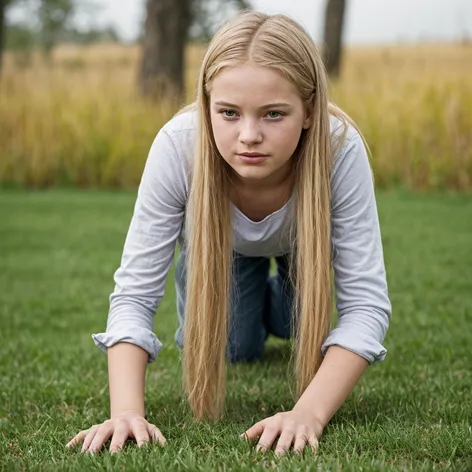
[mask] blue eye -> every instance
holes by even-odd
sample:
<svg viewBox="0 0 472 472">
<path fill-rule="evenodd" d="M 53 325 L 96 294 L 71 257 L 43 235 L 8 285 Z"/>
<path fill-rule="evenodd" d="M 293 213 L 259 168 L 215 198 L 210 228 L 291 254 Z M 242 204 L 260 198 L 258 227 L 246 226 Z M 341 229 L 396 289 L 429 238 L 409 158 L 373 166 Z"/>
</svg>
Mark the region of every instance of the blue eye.
<svg viewBox="0 0 472 472">
<path fill-rule="evenodd" d="M 228 118 L 232 118 L 236 116 L 236 112 L 233 110 L 221 110 L 220 112 L 223 116 Z"/>
<path fill-rule="evenodd" d="M 280 117 L 281 115 L 281 113 L 277 111 L 271 111 L 267 113 L 267 116 L 272 119 L 275 119 Z"/>
</svg>

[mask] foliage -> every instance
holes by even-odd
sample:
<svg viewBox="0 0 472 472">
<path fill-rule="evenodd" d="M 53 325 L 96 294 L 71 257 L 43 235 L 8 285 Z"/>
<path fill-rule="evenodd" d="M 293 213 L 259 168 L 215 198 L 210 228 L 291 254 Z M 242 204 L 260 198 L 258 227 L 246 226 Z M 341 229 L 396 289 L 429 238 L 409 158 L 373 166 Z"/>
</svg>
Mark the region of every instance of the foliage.
<svg viewBox="0 0 472 472">
<path fill-rule="evenodd" d="M 210 38 L 219 25 L 233 15 L 237 10 L 250 9 L 250 0 L 191 0 L 192 14 L 192 21 L 190 29 L 190 38 L 206 41 Z"/>
<path fill-rule="evenodd" d="M 17 24 L 8 26 L 8 33 L 6 39 L 5 49 L 13 51 L 20 51 L 31 50 L 34 45 L 38 42 L 38 35 L 32 28 L 25 25 L 15 25 Z"/>
<path fill-rule="evenodd" d="M 80 29 L 75 25 L 75 20 L 78 13 L 91 15 L 98 7 L 93 0 L 89 1 L 67 0 L 13 0 L 11 5 L 21 6 L 25 15 L 25 19 L 7 25 L 6 48 L 15 51 L 20 51 L 29 55 L 35 46 L 40 46 L 49 61 L 53 50 L 59 43 L 66 43 L 89 44 L 101 41 L 111 41 L 115 42 L 119 40 L 116 30 L 111 25 L 100 28 L 91 26 L 87 29 Z"/>
<path fill-rule="evenodd" d="M 75 5 L 73 0 L 39 0 L 38 11 L 37 11 L 40 28 L 39 32 L 42 45 L 45 53 L 47 57 L 50 57 L 52 49 L 59 41 L 62 34 L 70 24 L 70 21 L 74 13 Z"/>
</svg>

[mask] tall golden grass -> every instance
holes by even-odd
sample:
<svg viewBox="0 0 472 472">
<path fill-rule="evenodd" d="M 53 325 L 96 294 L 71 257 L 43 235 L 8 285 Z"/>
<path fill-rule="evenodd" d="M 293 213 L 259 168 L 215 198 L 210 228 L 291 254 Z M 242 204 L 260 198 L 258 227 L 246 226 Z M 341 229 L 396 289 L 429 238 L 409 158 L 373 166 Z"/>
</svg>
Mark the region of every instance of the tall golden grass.
<svg viewBox="0 0 472 472">
<path fill-rule="evenodd" d="M 177 110 L 169 102 L 149 103 L 138 96 L 136 86 L 139 52 L 138 48 L 115 45 L 97 45 L 89 47 L 60 46 L 55 53 L 52 68 L 46 68 L 37 57 L 28 69 L 16 65 L 14 56 L 7 55 L 0 85 L 0 183 L 32 187 L 64 185 L 131 188 L 138 183 L 151 142 L 159 129 Z M 472 44 L 453 45 L 403 46 L 375 48 L 355 48 L 346 50 L 342 78 L 331 84 L 332 99 L 355 119 L 369 143 L 377 186 L 386 187 L 401 185 L 416 189 L 447 188 L 469 191 L 472 187 Z M 187 49 L 187 102 L 192 100 L 203 47 L 192 45 Z"/>
</svg>

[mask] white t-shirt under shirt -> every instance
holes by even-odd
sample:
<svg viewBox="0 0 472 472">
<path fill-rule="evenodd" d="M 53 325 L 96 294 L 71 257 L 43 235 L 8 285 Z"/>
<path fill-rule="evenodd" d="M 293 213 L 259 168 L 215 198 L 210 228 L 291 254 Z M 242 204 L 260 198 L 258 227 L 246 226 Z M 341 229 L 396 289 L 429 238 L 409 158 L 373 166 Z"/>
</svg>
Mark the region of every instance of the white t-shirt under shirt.
<svg viewBox="0 0 472 472">
<path fill-rule="evenodd" d="M 151 147 L 143 173 L 132 218 L 125 243 L 120 266 L 114 276 L 115 288 L 110 297 L 110 306 L 106 332 L 92 335 L 96 345 L 106 353 L 107 348 L 119 342 L 128 342 L 138 345 L 149 353 L 149 362 L 153 362 L 162 346 L 153 331 L 154 316 L 164 293 L 166 278 L 173 263 L 176 243 L 185 248 L 185 210 L 189 192 L 189 170 L 194 150 L 197 128 L 195 110 L 175 116 L 160 130 Z M 335 281 L 338 322 L 321 348 L 324 355 L 329 345 L 338 345 L 356 353 L 373 364 L 385 358 L 386 350 L 382 345 L 391 317 L 391 305 L 389 301 L 380 230 L 371 169 L 363 141 L 355 129 L 350 126 L 343 145 L 334 157 L 331 181 L 331 208 L 332 254 Z M 287 228 L 294 200 L 293 195 L 284 206 L 261 221 L 255 222 L 246 217 L 235 205 L 231 205 L 235 251 L 246 256 L 278 256 L 290 252 Z M 332 136 L 337 135 L 341 127 L 338 119 L 331 117 Z"/>
</svg>

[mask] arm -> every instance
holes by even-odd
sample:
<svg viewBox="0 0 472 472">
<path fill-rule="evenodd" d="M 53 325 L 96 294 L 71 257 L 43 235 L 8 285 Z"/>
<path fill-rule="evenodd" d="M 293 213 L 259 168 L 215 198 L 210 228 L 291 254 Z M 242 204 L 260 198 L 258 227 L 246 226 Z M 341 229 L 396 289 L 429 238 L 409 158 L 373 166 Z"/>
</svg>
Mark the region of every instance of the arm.
<svg viewBox="0 0 472 472">
<path fill-rule="evenodd" d="M 371 171 L 364 145 L 359 135 L 351 129 L 333 168 L 331 213 L 332 229 L 333 257 L 338 317 L 338 325 L 331 332 L 322 347 L 322 353 L 325 357 L 317 373 L 292 410 L 274 415 L 253 425 L 245 434 L 248 439 L 260 436 L 258 450 L 268 450 L 279 435 L 276 454 L 284 454 L 294 442 L 294 450 L 301 451 L 307 443 L 316 451 L 324 428 L 330 419 L 346 399 L 368 366 L 384 359 L 386 351 L 381 344 L 385 336 L 391 314 L 391 307 L 387 292 L 387 286 L 377 212 Z"/>
<path fill-rule="evenodd" d="M 127 343 L 119 343 L 108 349 L 108 364 L 110 399 L 110 416 L 113 418 L 122 413 L 128 411 L 134 411 L 144 418 L 145 412 L 144 398 L 145 386 L 145 372 L 149 354 L 141 348 L 135 345 Z"/>
<path fill-rule="evenodd" d="M 360 356 L 338 346 L 330 346 L 318 372 L 298 401 L 294 408 L 312 416 L 314 421 L 320 426 L 320 430 L 323 430 L 331 418 L 344 402 L 355 386 L 368 366 L 368 362 Z"/>
<path fill-rule="evenodd" d="M 162 346 L 153 331 L 153 318 L 164 293 L 166 278 L 173 263 L 176 241 L 182 229 L 186 197 L 185 166 L 171 136 L 163 129 L 158 134 L 151 148 L 143 174 L 132 218 L 126 239 L 120 265 L 114 276 L 115 288 L 110 297 L 110 306 L 106 332 L 92 335 L 96 345 L 105 352 L 117 343 L 130 343 L 140 347 L 148 353 L 148 362 L 153 362 Z"/>
<path fill-rule="evenodd" d="M 349 395 L 368 366 L 384 359 L 387 351 L 381 344 L 385 336 L 391 315 L 391 306 L 388 298 L 382 246 L 371 170 L 364 144 L 356 131 L 351 134 L 335 162 L 332 180 L 332 233 L 335 282 L 337 299 L 338 325 L 329 335 L 322 348 L 325 357 L 318 372 L 299 400 L 295 408 L 310 412 L 323 429 Z"/>
<path fill-rule="evenodd" d="M 110 298 L 110 307 L 106 332 L 92 335 L 96 345 L 108 354 L 111 418 L 78 433 L 66 446 L 71 447 L 83 442 L 82 451 L 97 452 L 111 437 L 110 452 L 118 452 L 129 437 L 134 437 L 139 447 L 150 439 L 165 444 L 166 440 L 159 429 L 144 418 L 145 410 L 144 402 L 146 365 L 155 359 L 162 345 L 153 332 L 153 318 L 160 301 L 163 297 L 166 278 L 174 258 L 175 244 L 182 228 L 186 196 L 186 173 L 184 163 L 176 147 L 178 143 L 164 128 L 158 134 L 151 148 L 144 170 L 131 222 L 126 239 L 120 266 L 115 275 L 115 289 Z"/>
<path fill-rule="evenodd" d="M 389 325 L 392 309 L 389 299 L 380 228 L 371 168 L 363 141 L 356 131 L 351 130 L 345 143 L 334 164 L 332 179 L 331 216 L 334 278 L 336 293 L 336 306 L 338 317 L 338 324 L 331 332 L 322 347 L 322 352 L 324 356 L 329 346 L 338 345 L 363 357 L 371 364 L 375 364 L 385 359 L 386 350 L 382 344 Z"/>
</svg>

